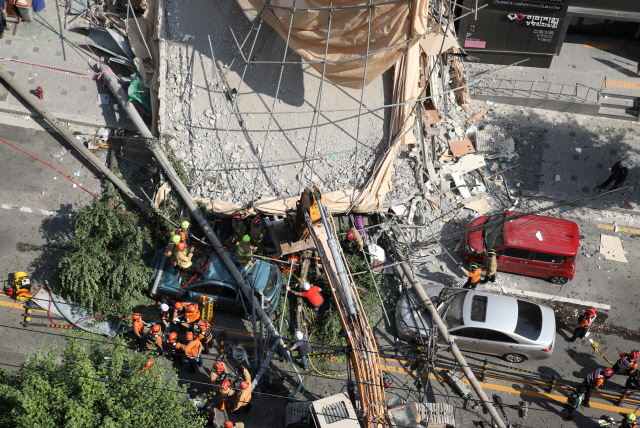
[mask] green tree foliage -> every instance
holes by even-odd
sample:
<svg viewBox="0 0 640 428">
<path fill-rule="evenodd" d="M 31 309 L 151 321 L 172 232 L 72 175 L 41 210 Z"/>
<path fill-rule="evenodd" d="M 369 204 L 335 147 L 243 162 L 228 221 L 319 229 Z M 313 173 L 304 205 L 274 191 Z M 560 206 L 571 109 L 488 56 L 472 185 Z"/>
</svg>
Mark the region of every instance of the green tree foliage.
<svg viewBox="0 0 640 428">
<path fill-rule="evenodd" d="M 57 349 L 49 347 L 49 354 L 40 353 L 23 364 L 17 373 L 10 372 L 0 365 L 0 426 L 20 428 L 48 427 L 91 428 L 157 427 L 204 427 L 203 422 L 198 417 L 194 405 L 183 400 L 185 388 L 178 385 L 175 372 L 164 359 L 157 360 L 150 370 L 138 373 L 150 356 L 130 353 L 125 346 L 101 346 L 93 342 L 88 347 L 75 338 L 70 338 L 59 359 Z M 123 344 L 123 339 L 113 339 L 114 344 Z"/>
<path fill-rule="evenodd" d="M 71 250 L 67 252 L 59 264 L 53 279 L 55 290 L 66 298 L 104 313 L 126 313 L 131 311 L 132 305 L 148 287 L 152 278 L 152 270 L 143 256 L 145 251 L 149 257 L 152 253 L 150 230 L 141 226 L 131 217 L 104 200 L 94 200 L 90 205 L 81 209 L 73 221 L 74 237 Z"/>
</svg>

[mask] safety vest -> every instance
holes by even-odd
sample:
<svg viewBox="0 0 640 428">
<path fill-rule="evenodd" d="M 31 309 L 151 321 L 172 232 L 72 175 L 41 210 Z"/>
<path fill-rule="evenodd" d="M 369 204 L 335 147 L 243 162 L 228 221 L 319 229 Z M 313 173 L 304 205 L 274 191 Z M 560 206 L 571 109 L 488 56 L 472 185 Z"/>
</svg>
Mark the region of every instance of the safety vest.
<svg viewBox="0 0 640 428">
<path fill-rule="evenodd" d="M 180 311 L 174 308 L 172 312 L 172 315 L 171 320 L 174 322 L 178 322 L 182 315 Z"/>
<path fill-rule="evenodd" d="M 181 343 L 176 340 L 172 341 L 168 341 L 166 342 L 170 351 L 176 352 L 177 351 L 181 348 Z"/>
<path fill-rule="evenodd" d="M 144 329 L 144 325 L 142 320 L 134 320 L 133 325 L 133 330 L 134 332 L 142 334 Z"/>
<path fill-rule="evenodd" d="M 199 330 L 198 334 L 203 340 L 204 338 L 204 342 L 207 343 L 212 340 L 213 336 L 212 337 L 212 332 L 210 327 L 207 327 L 205 331 Z"/>
<path fill-rule="evenodd" d="M 201 311 L 197 310 L 194 312 L 189 312 L 185 311 L 184 318 L 190 323 L 192 323 L 196 321 L 200 318 L 200 312 Z"/>
<path fill-rule="evenodd" d="M 151 331 L 149 331 L 146 336 L 146 346 L 149 347 L 155 346 L 157 344 L 157 340 L 159 337 L 159 333 L 155 333 Z"/>
<path fill-rule="evenodd" d="M 583 317 L 582 320 L 586 321 L 586 325 L 584 327 L 588 329 L 590 328 L 590 327 L 596 319 L 597 317 L 597 315 L 590 316 L 587 312 Z"/>
<path fill-rule="evenodd" d="M 605 376 L 604 375 L 604 370 L 603 368 L 599 368 L 593 372 L 589 373 L 586 378 L 588 383 L 592 385 L 595 385 L 597 380 L 602 379 L 604 380 Z"/>
<path fill-rule="evenodd" d="M 628 355 L 623 356 L 625 357 L 620 358 L 617 362 L 618 366 L 624 371 L 630 371 L 635 363 L 635 361 L 631 361 Z"/>
</svg>

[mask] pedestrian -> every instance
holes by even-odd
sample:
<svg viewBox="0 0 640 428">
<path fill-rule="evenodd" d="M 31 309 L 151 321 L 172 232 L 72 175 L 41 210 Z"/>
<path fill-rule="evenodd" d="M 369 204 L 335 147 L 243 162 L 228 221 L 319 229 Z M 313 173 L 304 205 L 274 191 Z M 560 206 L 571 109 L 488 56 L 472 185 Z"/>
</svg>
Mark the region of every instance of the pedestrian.
<svg viewBox="0 0 640 428">
<path fill-rule="evenodd" d="M 194 338 L 193 332 L 187 332 L 186 337 L 188 342 L 184 349 L 185 355 L 189 359 L 190 369 L 192 373 L 196 373 L 196 365 L 202 367 L 203 363 L 201 358 L 201 354 L 203 346 L 199 340 Z"/>
<path fill-rule="evenodd" d="M 601 387 L 605 380 L 607 380 L 613 376 L 613 370 L 610 368 L 600 368 L 588 374 L 582 384 L 585 386 L 585 396 L 582 405 L 585 407 L 590 407 L 590 398 L 593 390 Z"/>
<path fill-rule="evenodd" d="M 296 342 L 292 347 L 286 346 L 290 353 L 297 349 L 298 354 L 302 361 L 302 365 L 305 371 L 309 370 L 308 369 L 308 364 L 307 355 L 312 351 L 308 338 L 308 332 L 306 324 L 304 324 L 305 334 L 304 334 L 299 330 L 295 332 Z"/>
<path fill-rule="evenodd" d="M 593 323 L 597 317 L 597 313 L 595 307 L 589 307 L 587 311 L 580 317 L 578 321 L 578 325 L 575 329 L 571 338 L 565 340 L 569 342 L 574 342 L 578 337 L 582 339 L 588 335 L 588 331 Z"/>
<path fill-rule="evenodd" d="M 637 418 L 635 414 L 633 413 L 630 413 L 626 414 L 624 419 L 620 424 L 620 428 L 637 428 L 636 420 Z"/>
<path fill-rule="evenodd" d="M 234 235 L 240 237 L 240 236 L 244 236 L 246 231 L 246 227 L 242 218 L 241 212 L 237 212 L 233 214 L 232 221 L 232 230 Z"/>
<path fill-rule="evenodd" d="M 231 412 L 236 412 L 241 409 L 242 409 L 248 412 L 250 409 L 250 402 L 252 394 L 251 385 L 251 379 L 249 371 L 243 366 L 241 366 L 242 375 L 244 379 L 240 384 L 240 389 L 235 393 L 234 398 L 232 405 Z"/>
<path fill-rule="evenodd" d="M 137 313 L 134 313 L 132 319 L 133 317 L 133 331 L 136 340 L 136 344 L 139 346 L 142 344 L 144 335 L 144 322 L 142 321 L 141 314 Z"/>
<path fill-rule="evenodd" d="M 303 286 L 304 292 L 297 292 L 293 290 L 287 285 L 286 290 L 297 296 L 306 298 L 314 313 L 314 317 L 317 319 L 318 310 L 323 303 L 324 299 L 320 294 L 321 290 L 318 286 L 311 286 L 308 282 L 304 282 Z"/>
<path fill-rule="evenodd" d="M 166 303 L 162 303 L 160 306 L 160 310 L 161 322 L 164 328 L 166 334 L 170 333 L 170 316 L 171 316 L 169 307 Z"/>
<path fill-rule="evenodd" d="M 574 411 L 580 406 L 584 399 L 586 389 L 584 385 L 580 385 L 570 393 L 568 397 L 566 406 L 568 410 L 568 415 L 565 417 L 563 417 L 563 420 L 568 421 L 572 421 L 574 418 Z"/>
<path fill-rule="evenodd" d="M 244 423 L 240 422 L 238 422 L 234 423 L 228 420 L 224 422 L 224 428 L 245 428 Z"/>
<path fill-rule="evenodd" d="M 363 241 L 362 236 L 361 236 L 359 231 L 354 227 L 352 227 L 347 234 L 347 238 L 351 241 L 354 242 L 357 246 L 359 251 L 362 252 L 363 250 Z"/>
<path fill-rule="evenodd" d="M 638 366 L 637 361 L 640 357 L 640 353 L 636 350 L 634 350 L 629 353 L 621 353 L 618 361 L 614 365 L 612 369 L 614 373 L 621 371 L 625 376 L 629 376 L 636 371 Z"/>
<path fill-rule="evenodd" d="M 189 304 L 184 312 L 184 316 L 185 320 L 188 324 L 188 329 L 193 331 L 197 331 L 197 324 L 200 317 L 200 312 L 198 308 L 198 305 L 194 304 Z"/>
<path fill-rule="evenodd" d="M 214 386 L 214 390 L 217 390 L 220 383 L 225 380 L 228 379 L 231 373 L 227 366 L 224 362 L 215 362 L 211 369 L 210 379 Z"/>
<path fill-rule="evenodd" d="M 198 323 L 199 332 L 198 330 L 198 337 L 201 342 L 203 346 L 203 354 L 210 354 L 210 344 L 212 341 L 213 337 L 211 328 L 209 324 L 203 320 Z"/>
<path fill-rule="evenodd" d="M 1 13 L 0 28 L 0 39 L 4 38 L 5 36 L 4 31 L 10 29 L 10 28 L 7 24 L 6 17 L 7 13 L 6 10 L 7 4 L 5 0 L 0 0 Z"/>
<path fill-rule="evenodd" d="M 223 245 L 228 251 L 236 253 L 238 248 L 238 237 L 235 235 L 231 235 L 223 244 Z"/>
<path fill-rule="evenodd" d="M 171 232 L 171 236 L 169 244 L 167 246 L 167 253 L 166 251 L 167 256 L 172 256 L 173 253 L 177 251 L 176 247 L 181 241 L 181 237 L 173 232 Z"/>
<path fill-rule="evenodd" d="M 178 252 L 174 252 L 172 256 L 172 262 L 175 267 L 184 273 L 191 274 L 191 273 L 199 275 L 204 277 L 204 272 L 201 268 L 194 264 L 191 260 L 193 256 L 194 247 L 186 248 L 186 244 L 184 242 L 180 242 L 176 247 Z"/>
<path fill-rule="evenodd" d="M 259 217 L 255 217 L 251 223 L 250 229 L 250 233 L 251 243 L 256 249 L 256 254 L 260 255 L 264 255 L 264 234 L 261 225 L 261 220 Z"/>
<path fill-rule="evenodd" d="M 181 353 L 183 349 L 183 344 L 177 340 L 177 333 L 172 331 L 169 336 L 165 342 L 166 348 L 170 353 L 171 357 L 173 361 L 181 366 L 183 365 L 184 361 L 182 357 Z"/>
<path fill-rule="evenodd" d="M 610 175 L 606 181 L 600 185 L 597 186 L 598 189 L 605 189 L 613 180 L 614 186 L 610 189 L 613 190 L 621 186 L 626 181 L 628 174 L 628 163 L 625 159 L 617 162 L 612 166 Z"/>
<path fill-rule="evenodd" d="M 251 249 L 249 245 L 251 241 L 251 237 L 248 235 L 244 235 L 240 244 L 236 252 L 236 259 L 240 268 L 246 267 L 248 265 L 252 265 L 252 258 Z"/>
<path fill-rule="evenodd" d="M 470 270 L 468 271 L 463 268 L 463 269 L 469 277 L 463 288 L 468 289 L 475 289 L 477 286 L 481 276 L 482 272 L 477 263 L 472 263 L 470 266 Z"/>
<path fill-rule="evenodd" d="M 171 312 L 171 322 L 174 326 L 175 327 L 179 326 L 182 327 L 182 323 L 184 322 L 184 317 L 183 313 L 184 307 L 183 303 L 179 302 L 175 302 L 173 306 L 173 310 Z"/>
<path fill-rule="evenodd" d="M 154 349 L 157 347 L 162 351 L 162 338 L 160 334 L 161 330 L 161 324 L 155 324 L 147 333 L 145 337 L 145 347 L 148 349 Z"/>
<path fill-rule="evenodd" d="M 496 283 L 497 263 L 497 258 L 496 253 L 494 249 L 490 249 L 484 252 L 481 252 L 478 254 L 486 256 L 485 261 L 485 278 L 480 283 L 485 284 L 489 281 Z"/>
<path fill-rule="evenodd" d="M 626 381 L 624 388 L 624 389 L 627 393 L 631 393 L 640 391 L 640 372 L 636 371 L 636 372 L 629 376 Z"/>
<path fill-rule="evenodd" d="M 235 392 L 231 389 L 229 380 L 225 380 L 221 382 L 218 392 L 219 402 L 219 409 L 224 411 L 227 405 L 231 406 L 232 404 L 231 399 Z"/>
</svg>

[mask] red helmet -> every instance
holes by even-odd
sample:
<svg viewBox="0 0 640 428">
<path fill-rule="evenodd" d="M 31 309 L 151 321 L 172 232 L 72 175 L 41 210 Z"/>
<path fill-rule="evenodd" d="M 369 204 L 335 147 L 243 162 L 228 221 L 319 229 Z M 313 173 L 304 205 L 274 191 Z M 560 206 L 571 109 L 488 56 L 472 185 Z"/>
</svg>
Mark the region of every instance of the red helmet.
<svg viewBox="0 0 640 428">
<path fill-rule="evenodd" d="M 191 332 L 187 332 L 186 335 L 186 339 L 190 341 L 192 341 L 194 337 L 193 338 L 193 333 Z"/>
<path fill-rule="evenodd" d="M 230 421 L 226 421 L 224 424 L 224 427 L 227 428 L 234 428 L 234 424 Z"/>
<path fill-rule="evenodd" d="M 613 375 L 613 371 L 612 368 L 606 368 L 604 371 L 604 375 L 608 377 L 612 376 Z"/>
<path fill-rule="evenodd" d="M 157 324 L 153 326 L 152 329 L 153 332 L 156 333 L 160 332 L 161 328 L 162 327 L 158 324 Z"/>
<path fill-rule="evenodd" d="M 233 215 L 233 219 L 236 220 L 240 220 L 242 219 L 242 215 L 240 213 L 236 213 Z"/>
<path fill-rule="evenodd" d="M 177 244 L 177 247 L 178 251 L 181 251 L 185 249 L 186 248 L 186 244 L 183 242 L 181 242 Z"/>
<path fill-rule="evenodd" d="M 207 326 L 205 321 L 201 321 L 198 323 L 198 327 L 202 330 L 205 330 Z"/>
<path fill-rule="evenodd" d="M 249 388 L 249 384 L 247 382 L 243 381 L 242 381 L 240 385 L 241 389 L 246 390 Z"/>
<path fill-rule="evenodd" d="M 174 304 L 174 308 L 177 310 L 182 310 L 183 308 L 183 304 L 181 302 L 177 302 Z"/>
<path fill-rule="evenodd" d="M 251 222 L 255 225 L 260 225 L 261 221 L 261 219 L 257 217 Z"/>
<path fill-rule="evenodd" d="M 138 313 L 134 313 L 133 315 L 133 319 L 136 320 L 141 320 L 141 314 Z"/>
<path fill-rule="evenodd" d="M 630 353 L 630 357 L 634 360 L 638 360 L 640 357 L 640 353 L 637 351 L 635 350 Z"/>
<path fill-rule="evenodd" d="M 351 240 L 355 238 L 355 234 L 351 231 L 350 230 L 347 234 L 347 238 L 350 240 Z"/>
<path fill-rule="evenodd" d="M 175 332 L 171 332 L 169 336 L 169 340 L 171 340 L 172 341 L 177 339 L 177 333 Z"/>
<path fill-rule="evenodd" d="M 225 368 L 224 363 L 220 362 L 216 362 L 214 366 L 215 370 L 219 373 L 221 373 L 223 372 Z"/>
<path fill-rule="evenodd" d="M 229 239 L 230 243 L 235 244 L 237 243 L 237 239 L 235 235 L 232 235 Z"/>
<path fill-rule="evenodd" d="M 596 315 L 596 309 L 593 307 L 589 307 L 588 309 L 588 313 L 591 315 Z"/>
<path fill-rule="evenodd" d="M 226 390 L 230 388 L 230 384 L 229 380 L 224 380 L 221 384 L 221 386 L 222 390 Z M 610 370 L 612 369 L 607 369 Z"/>
<path fill-rule="evenodd" d="M 197 310 L 197 309 L 196 305 L 190 304 L 187 309 L 187 311 L 191 313 L 195 313 Z"/>
</svg>

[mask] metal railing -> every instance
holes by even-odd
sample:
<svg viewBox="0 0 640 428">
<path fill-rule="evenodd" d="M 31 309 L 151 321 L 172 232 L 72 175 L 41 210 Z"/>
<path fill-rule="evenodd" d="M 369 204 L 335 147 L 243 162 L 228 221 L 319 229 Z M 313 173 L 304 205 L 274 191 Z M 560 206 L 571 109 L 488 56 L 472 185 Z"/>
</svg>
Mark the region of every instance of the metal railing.
<svg viewBox="0 0 640 428">
<path fill-rule="evenodd" d="M 575 102 L 580 102 L 592 104 L 599 104 L 602 89 L 593 88 L 579 83 L 573 84 L 568 84 L 538 81 L 533 81 L 513 79 L 492 79 L 486 79 L 470 87 L 470 91 L 472 95 L 482 95 L 512 97 L 534 98 Z"/>
</svg>

